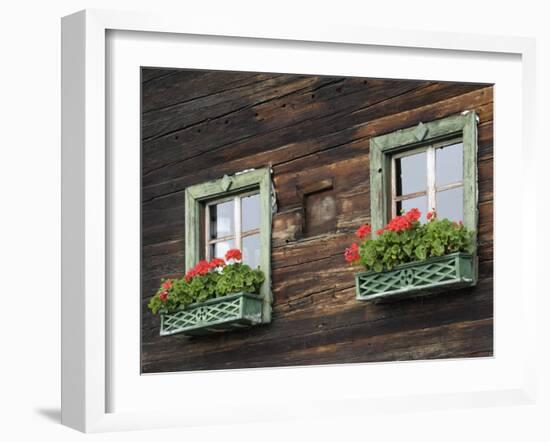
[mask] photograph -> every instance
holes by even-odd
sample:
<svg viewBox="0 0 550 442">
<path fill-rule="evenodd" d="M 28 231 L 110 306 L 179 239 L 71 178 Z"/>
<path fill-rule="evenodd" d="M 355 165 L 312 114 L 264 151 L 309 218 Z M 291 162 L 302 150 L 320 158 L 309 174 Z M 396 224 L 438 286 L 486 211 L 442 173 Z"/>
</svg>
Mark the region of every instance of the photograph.
<svg viewBox="0 0 550 442">
<path fill-rule="evenodd" d="M 412 79 L 343 77 L 311 74 L 204 70 L 141 66 L 141 90 L 141 374 L 190 371 L 488 357 L 493 355 L 493 84 Z"/>
</svg>

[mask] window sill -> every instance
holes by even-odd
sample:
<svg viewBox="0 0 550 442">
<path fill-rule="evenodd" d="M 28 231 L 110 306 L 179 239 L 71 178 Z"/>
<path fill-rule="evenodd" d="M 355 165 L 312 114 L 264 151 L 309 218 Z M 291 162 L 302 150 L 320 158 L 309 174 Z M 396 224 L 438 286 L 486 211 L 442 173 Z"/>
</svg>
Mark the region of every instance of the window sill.
<svg viewBox="0 0 550 442">
<path fill-rule="evenodd" d="M 476 284 L 475 269 L 475 260 L 473 255 L 462 253 L 455 253 L 437 257 L 400 265 L 391 270 L 380 272 L 369 271 L 355 274 L 356 286 L 356 299 L 362 301 L 385 302 L 398 300 L 406 298 L 423 296 L 457 288 L 472 286 Z"/>
</svg>

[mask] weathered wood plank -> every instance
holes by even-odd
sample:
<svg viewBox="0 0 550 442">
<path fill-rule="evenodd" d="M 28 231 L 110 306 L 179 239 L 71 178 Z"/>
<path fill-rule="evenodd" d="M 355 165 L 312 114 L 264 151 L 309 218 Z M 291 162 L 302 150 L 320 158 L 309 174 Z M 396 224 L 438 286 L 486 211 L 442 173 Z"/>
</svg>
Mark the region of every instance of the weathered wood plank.
<svg viewBox="0 0 550 442">
<path fill-rule="evenodd" d="M 154 150 L 155 154 L 143 167 L 145 185 L 151 180 L 153 171 L 166 177 L 170 176 L 173 168 L 164 171 L 164 165 L 181 164 L 207 152 L 211 152 L 235 144 L 240 156 L 263 150 L 268 150 L 276 147 L 277 143 L 303 139 L 314 134 L 318 136 L 354 125 L 355 121 L 350 121 L 347 126 L 340 125 L 342 112 L 347 113 L 347 118 L 355 112 L 368 106 L 383 103 L 390 98 L 422 88 L 426 83 L 404 81 L 398 82 L 390 89 L 375 80 L 370 80 L 361 96 L 343 96 L 340 100 L 345 109 L 335 112 L 331 110 L 329 103 L 314 101 L 314 107 L 304 105 L 304 100 L 311 100 L 311 94 L 304 94 L 301 86 L 282 91 L 281 99 L 275 99 L 245 108 L 235 113 L 226 125 L 225 119 L 215 119 L 189 129 L 185 129 L 154 140 L 142 142 L 142 146 L 144 157 Z M 261 141 L 260 145 L 256 143 L 251 145 L 251 137 Z M 299 101 L 292 111 L 293 100 Z M 311 90 L 315 89 L 315 84 L 311 84 Z M 361 117 L 357 116 L 355 120 L 360 121 Z M 440 87 L 447 90 L 451 87 Z"/>
<path fill-rule="evenodd" d="M 141 69 L 141 82 L 144 83 L 157 79 L 160 79 L 161 77 L 168 76 L 174 73 L 178 72 L 178 69 L 165 69 L 149 68 L 145 67 Z"/>
<path fill-rule="evenodd" d="M 232 87 L 237 87 L 243 84 L 249 84 L 262 79 L 275 76 L 272 74 L 261 74 L 250 72 L 227 72 L 221 77 L 217 71 L 207 71 L 179 69 L 166 76 L 160 76 L 152 81 L 149 81 L 143 84 L 142 93 L 142 113 L 150 112 L 156 109 L 160 109 L 175 105 L 182 102 L 213 94 Z"/>
<path fill-rule="evenodd" d="M 417 124 L 420 121 L 441 118 L 463 110 L 469 103 L 476 102 L 470 106 L 478 111 L 482 124 L 492 118 L 492 99 L 492 95 L 485 88 L 478 92 L 474 92 L 440 102 L 428 104 L 419 108 L 373 119 L 364 124 L 346 128 L 340 131 L 325 134 L 317 133 L 302 141 L 295 141 L 280 144 L 272 150 L 265 152 L 256 150 L 253 154 L 242 156 L 238 154 L 239 145 L 218 151 L 209 152 L 201 159 L 206 164 L 210 164 L 208 168 L 197 168 L 195 163 L 180 163 L 170 166 L 156 177 L 152 175 L 144 179 L 143 197 L 145 201 L 165 195 L 176 193 L 187 186 L 253 167 L 261 167 L 268 163 L 275 165 L 289 163 L 286 169 L 282 167 L 279 172 L 300 169 L 307 160 L 308 155 L 327 150 L 338 150 L 335 155 L 354 155 L 345 147 L 368 148 L 368 139 L 373 136 L 390 131 L 394 128 L 402 128 Z M 148 183 L 148 179 L 155 181 Z"/>
<path fill-rule="evenodd" d="M 248 83 L 239 83 L 228 89 L 221 90 L 202 96 L 143 114 L 142 119 L 142 136 L 144 140 L 156 139 L 174 133 L 174 140 L 179 139 L 181 131 L 197 126 L 206 121 L 211 122 L 216 119 L 223 118 L 223 124 L 228 125 L 233 119 L 233 115 L 245 109 L 262 104 L 286 94 L 314 87 L 320 81 L 311 77 L 302 77 L 290 78 L 286 76 L 261 76 L 256 77 Z"/>
<path fill-rule="evenodd" d="M 465 356 L 471 352 L 472 343 L 476 342 L 477 351 L 492 352 L 492 317 L 476 320 L 456 321 L 449 324 L 436 324 L 411 330 L 403 329 L 383 335 L 370 336 L 363 324 L 343 327 L 333 330 L 323 330 L 307 336 L 270 343 L 271 358 L 265 358 L 265 350 L 260 342 L 246 347 L 217 352 L 199 353 L 185 362 L 186 369 L 193 370 L 208 368 L 233 368 L 292 365 L 308 365 L 313 357 L 317 364 L 352 362 L 370 362 L 388 360 L 407 360 L 416 358 L 410 354 L 420 348 L 436 346 L 430 353 L 430 358 L 452 357 L 455 353 L 453 342 L 462 342 L 460 349 Z M 170 371 L 181 370 L 182 362 L 175 357 L 161 362 L 163 369 Z M 159 370 L 159 365 L 156 361 L 142 360 L 144 372 L 153 372 Z M 324 352 L 329 352 L 326 358 L 321 357 Z"/>
</svg>

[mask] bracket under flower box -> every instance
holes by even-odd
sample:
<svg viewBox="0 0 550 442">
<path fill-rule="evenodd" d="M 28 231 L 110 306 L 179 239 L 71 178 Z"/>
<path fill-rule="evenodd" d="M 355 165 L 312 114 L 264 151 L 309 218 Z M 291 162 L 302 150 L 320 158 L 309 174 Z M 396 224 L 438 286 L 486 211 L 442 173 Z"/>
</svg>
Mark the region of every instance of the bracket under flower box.
<svg viewBox="0 0 550 442">
<path fill-rule="evenodd" d="M 242 292 L 226 296 L 211 299 L 201 303 L 194 303 L 179 311 L 161 313 L 161 320 L 160 335 L 165 336 L 180 333 L 187 335 L 202 335 L 220 332 L 224 332 L 234 329 L 245 328 L 262 323 L 262 307 L 263 299 L 261 295 Z"/>
<path fill-rule="evenodd" d="M 356 299 L 364 301 L 372 301 L 376 302 L 389 301 L 410 297 L 422 296 L 443 290 L 452 289 L 475 285 L 476 278 L 475 273 L 475 260 L 473 255 L 464 253 L 455 253 L 400 265 L 391 270 L 379 272 L 370 271 L 355 274 L 356 286 Z"/>
</svg>

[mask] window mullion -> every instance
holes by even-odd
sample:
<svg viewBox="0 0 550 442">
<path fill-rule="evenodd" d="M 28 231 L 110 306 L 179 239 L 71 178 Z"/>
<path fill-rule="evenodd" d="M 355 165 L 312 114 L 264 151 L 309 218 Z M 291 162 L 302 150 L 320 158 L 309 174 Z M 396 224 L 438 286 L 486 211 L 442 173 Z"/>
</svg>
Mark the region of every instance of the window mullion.
<svg viewBox="0 0 550 442">
<path fill-rule="evenodd" d="M 211 233 L 210 208 L 209 204 L 206 204 L 205 207 L 204 215 L 205 223 L 204 229 L 205 233 L 205 255 L 204 255 L 206 260 L 210 260 L 210 241 Z"/>
<path fill-rule="evenodd" d="M 392 218 L 396 216 L 396 204 L 397 206 L 396 199 L 397 180 L 396 173 L 396 165 L 395 167 L 396 160 L 395 155 L 391 160 L 391 216 Z"/>
<path fill-rule="evenodd" d="M 431 146 L 427 148 L 427 176 L 428 198 L 428 210 L 430 211 L 436 209 L 436 194 L 435 171 L 435 147 Z"/>
<path fill-rule="evenodd" d="M 235 247 L 242 251 L 241 223 L 241 198 L 238 196 L 236 196 L 234 202 L 234 213 L 235 235 Z"/>
</svg>

